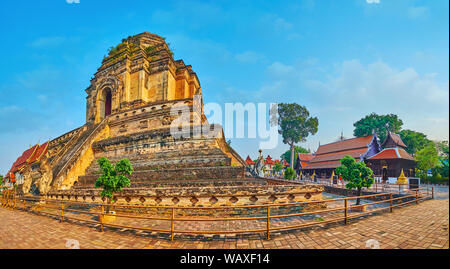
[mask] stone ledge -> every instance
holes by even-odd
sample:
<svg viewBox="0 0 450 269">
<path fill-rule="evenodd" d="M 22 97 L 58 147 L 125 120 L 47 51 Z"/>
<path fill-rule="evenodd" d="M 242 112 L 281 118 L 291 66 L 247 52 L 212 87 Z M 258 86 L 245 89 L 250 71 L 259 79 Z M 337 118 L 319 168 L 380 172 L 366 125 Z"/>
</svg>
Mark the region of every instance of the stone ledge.
<svg viewBox="0 0 450 269">
<path fill-rule="evenodd" d="M 270 185 L 266 186 L 237 186 L 215 187 L 154 188 L 152 189 L 145 188 L 139 189 L 125 189 L 115 197 L 115 203 L 128 205 L 169 206 L 195 206 L 206 207 L 211 206 L 256 205 L 303 202 L 310 201 L 321 201 L 322 197 L 323 187 L 316 185 Z M 103 202 L 99 194 L 101 190 L 95 189 L 74 189 L 65 191 L 56 191 L 48 193 L 46 197 L 50 199 L 59 200 L 87 202 Z"/>
</svg>

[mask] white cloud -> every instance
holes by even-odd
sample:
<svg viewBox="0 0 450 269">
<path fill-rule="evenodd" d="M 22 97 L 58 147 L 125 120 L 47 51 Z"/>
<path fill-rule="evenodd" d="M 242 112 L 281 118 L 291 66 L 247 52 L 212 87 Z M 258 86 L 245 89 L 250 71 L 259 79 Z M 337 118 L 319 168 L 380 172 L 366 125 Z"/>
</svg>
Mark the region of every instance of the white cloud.
<svg viewBox="0 0 450 269">
<path fill-rule="evenodd" d="M 367 0 L 365 1 L 369 4 L 379 4 L 380 2 L 380 0 Z"/>
<path fill-rule="evenodd" d="M 425 133 L 434 139 L 448 139 L 449 83 L 440 81 L 435 73 L 427 74 L 420 74 L 412 67 L 399 69 L 381 60 L 368 64 L 364 64 L 356 59 L 341 62 L 332 68 L 320 66 L 318 60 L 310 61 L 299 61 L 293 65 L 280 62 L 275 62 L 267 67 L 268 76 L 264 84 L 256 91 L 251 93 L 252 98 L 262 100 L 269 100 L 287 102 L 296 102 L 307 106 L 311 113 L 319 117 L 321 137 L 322 142 L 331 141 L 339 130 L 335 128 L 342 128 L 347 135 L 353 132 L 353 123 L 371 112 L 382 114 L 395 113 L 404 121 L 404 128 L 408 128 Z M 315 136 L 310 142 L 317 142 Z"/>
<path fill-rule="evenodd" d="M 274 63 L 267 67 L 267 71 L 272 75 L 278 77 L 283 77 L 291 75 L 294 75 L 295 70 L 292 66 L 283 64 L 283 63 L 278 62 L 274 62 Z"/>
<path fill-rule="evenodd" d="M 240 53 L 235 55 L 235 57 L 239 62 L 246 63 L 255 63 L 260 61 L 264 59 L 265 58 L 264 56 L 253 51 L 245 51 L 247 52 Z"/>
<path fill-rule="evenodd" d="M 428 17 L 429 13 L 429 11 L 428 7 L 420 6 L 416 7 L 409 7 L 408 10 L 408 16 L 411 18 L 424 18 Z"/>
<path fill-rule="evenodd" d="M 291 23 L 287 21 L 283 18 L 275 14 L 266 14 L 266 15 L 262 17 L 262 22 L 265 24 L 271 25 L 275 30 L 280 31 L 284 31 L 289 30 L 293 27 L 292 23 Z"/>
<path fill-rule="evenodd" d="M 41 37 L 34 40 L 28 44 L 30 47 L 37 48 L 41 48 L 54 47 L 58 46 L 62 44 L 66 41 L 66 38 L 58 36 L 54 36 L 56 37 Z"/>
</svg>

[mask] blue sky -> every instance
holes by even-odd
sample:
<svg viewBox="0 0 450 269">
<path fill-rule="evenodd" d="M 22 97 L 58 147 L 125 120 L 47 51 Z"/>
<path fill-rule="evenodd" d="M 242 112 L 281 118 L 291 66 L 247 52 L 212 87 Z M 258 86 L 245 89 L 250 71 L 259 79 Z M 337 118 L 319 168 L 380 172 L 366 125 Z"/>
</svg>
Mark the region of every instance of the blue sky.
<svg viewBox="0 0 450 269">
<path fill-rule="evenodd" d="M 174 50 L 175 58 L 192 65 L 200 80 L 205 102 L 216 102 L 222 105 L 227 102 L 295 102 L 306 106 L 312 115 L 319 118 L 319 132 L 300 145 L 315 150 L 319 143 L 334 142 L 342 131 L 345 137 L 352 137 L 353 123 L 371 112 L 380 114 L 395 113 L 403 120 L 405 129 L 420 131 L 437 140 L 448 140 L 449 118 L 449 13 L 448 0 L 421 1 L 417 0 L 261 1 L 157 1 L 102 1 L 84 0 L 70 4 L 63 0 L 47 1 L 1 1 L 0 19 L 2 62 L 0 69 L 0 174 L 6 173 L 15 159 L 31 145 L 54 138 L 85 123 L 85 90 L 108 48 L 119 43 L 122 38 L 146 31 L 164 36 Z M 245 158 L 248 153 L 255 158 L 258 148 L 258 139 L 232 139 L 232 146 Z M 264 152 L 278 158 L 287 148 L 280 140 L 278 148 Z"/>
</svg>

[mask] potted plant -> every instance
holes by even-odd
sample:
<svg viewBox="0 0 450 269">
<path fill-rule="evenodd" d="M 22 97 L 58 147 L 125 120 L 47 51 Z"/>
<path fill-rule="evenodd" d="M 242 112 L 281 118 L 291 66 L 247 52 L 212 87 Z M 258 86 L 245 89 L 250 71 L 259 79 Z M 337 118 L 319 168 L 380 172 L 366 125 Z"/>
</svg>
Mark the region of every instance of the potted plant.
<svg viewBox="0 0 450 269">
<path fill-rule="evenodd" d="M 96 188 L 103 188 L 100 193 L 101 197 L 107 199 L 106 214 L 102 216 L 101 222 L 111 222 L 115 220 L 115 212 L 110 211 L 110 205 L 115 193 L 117 193 L 121 191 L 123 187 L 130 186 L 130 180 L 127 176 L 131 175 L 133 171 L 130 161 L 127 159 L 123 159 L 118 162 L 113 166 L 107 158 L 103 157 L 98 160 L 98 162 L 102 175 L 96 180 L 95 185 Z"/>
<path fill-rule="evenodd" d="M 369 188 L 374 183 L 373 172 L 369 167 L 367 167 L 364 161 L 356 162 L 354 158 L 349 155 L 344 156 L 340 161 L 342 165 L 336 168 L 336 173 L 341 176 L 345 180 L 349 182 L 345 186 L 348 190 L 357 189 L 357 193 L 358 197 L 356 203 L 356 207 L 352 207 L 352 211 L 365 211 L 366 209 L 365 205 L 360 205 L 360 200 L 359 196 L 361 196 L 363 187 Z"/>
</svg>

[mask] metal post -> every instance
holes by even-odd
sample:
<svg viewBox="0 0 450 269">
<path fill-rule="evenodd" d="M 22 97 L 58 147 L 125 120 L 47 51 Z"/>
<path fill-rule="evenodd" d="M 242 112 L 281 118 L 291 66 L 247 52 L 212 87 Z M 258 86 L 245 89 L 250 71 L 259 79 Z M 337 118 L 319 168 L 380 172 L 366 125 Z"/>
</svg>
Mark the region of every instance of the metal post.
<svg viewBox="0 0 450 269">
<path fill-rule="evenodd" d="M 270 206 L 267 206 L 267 240 L 270 240 Z"/>
<path fill-rule="evenodd" d="M 16 205 L 16 198 L 17 200 L 16 195 L 16 189 L 14 189 L 14 198 L 13 205 L 13 209 L 15 209 Z"/>
<path fill-rule="evenodd" d="M 12 191 L 8 191 L 7 196 L 7 200 L 6 207 L 10 207 L 10 201 L 11 197 L 10 199 L 11 194 L 10 196 L 11 192 Z"/>
<path fill-rule="evenodd" d="M 172 207 L 171 225 L 171 241 L 173 241 L 174 235 L 174 223 L 175 209 L 176 208 Z"/>
<path fill-rule="evenodd" d="M 392 205 L 393 204 L 392 197 L 392 193 L 390 193 L 390 212 L 394 211 L 393 210 Z"/>
<path fill-rule="evenodd" d="M 64 204 L 65 203 L 61 202 L 61 218 L 60 222 L 62 223 L 64 219 Z"/>
<path fill-rule="evenodd" d="M 104 210 L 104 206 L 102 203 L 101 208 L 101 212 L 99 216 L 100 226 L 100 230 L 101 232 L 105 231 L 103 229 L 103 222 Z"/>
<path fill-rule="evenodd" d="M 348 203 L 347 199 L 344 199 L 345 211 L 344 210 L 345 225 L 349 224 L 348 223 Z"/>
</svg>

